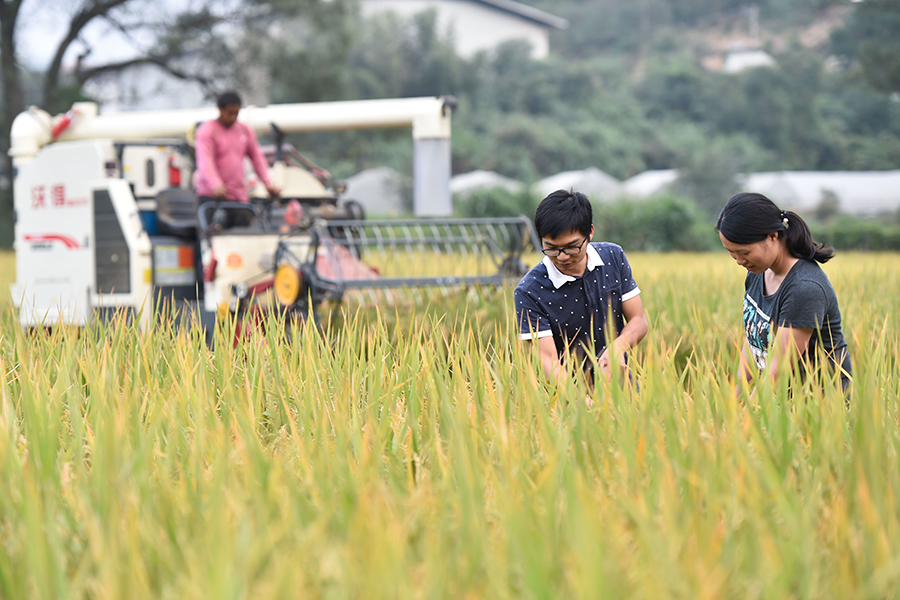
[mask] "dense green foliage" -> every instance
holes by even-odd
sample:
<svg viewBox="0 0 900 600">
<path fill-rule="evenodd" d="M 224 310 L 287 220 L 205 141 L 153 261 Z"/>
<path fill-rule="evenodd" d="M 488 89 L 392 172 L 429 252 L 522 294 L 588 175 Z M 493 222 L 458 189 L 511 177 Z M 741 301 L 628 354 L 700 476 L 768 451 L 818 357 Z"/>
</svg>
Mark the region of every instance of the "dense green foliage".
<svg viewBox="0 0 900 600">
<path fill-rule="evenodd" d="M 824 8 L 847 3 L 843 0 L 760 0 L 750 3 L 743 0 L 642 0 L 634 2 L 623 2 L 619 0 L 534 0 L 527 3 L 568 19 L 571 25 L 569 30 L 557 34 L 556 42 L 563 53 L 569 56 L 584 58 L 601 52 L 614 51 L 628 53 L 651 52 L 678 44 L 677 38 L 690 35 L 686 28 L 723 26 L 728 28 L 738 21 L 745 32 L 751 5 L 757 7 L 764 26 L 780 30 L 810 22 Z"/>
<path fill-rule="evenodd" d="M 454 202 L 454 209 L 459 216 L 471 218 L 516 216 L 522 214 L 532 217 L 540 200 L 537 196 L 526 190 L 519 192 L 512 192 L 499 187 L 476 190 L 471 193 L 457 196 Z"/>
<path fill-rule="evenodd" d="M 824 0 L 759 2 L 761 28 L 784 41 L 770 48 L 779 65 L 775 68 L 757 68 L 732 75 L 703 69 L 701 59 L 715 53 L 703 33 L 746 28 L 747 12 L 739 1 L 699 0 L 692 2 L 547 0 L 536 5 L 570 20 L 570 29 L 554 36 L 551 58 L 532 61 L 524 44 L 513 43 L 467 60 L 454 55 L 450 42 L 437 35 L 433 16 L 426 13 L 409 22 L 383 15 L 356 26 L 344 76 L 343 95 L 353 97 L 455 94 L 461 102 L 454 116 L 453 160 L 455 173 L 487 168 L 527 182 L 564 170 L 596 166 L 621 179 L 652 168 L 684 168 L 680 191 L 705 207 L 722 203 L 737 172 L 768 170 L 891 169 L 900 165 L 900 103 L 865 83 L 854 50 L 878 39 L 878 32 L 858 24 L 867 22 L 862 6 L 880 4 L 882 12 L 900 15 L 896 2 L 859 3 L 844 28 L 836 29 L 834 45 L 802 46 L 796 41 L 798 28 L 838 2 Z M 362 167 L 385 163 L 408 172 L 411 154 L 404 138 L 368 133 L 305 136 L 299 141 L 345 175 Z M 277 102 L 305 95 L 303 89 L 281 86 Z M 843 58 L 842 63 L 826 62 L 833 51 Z"/>
<path fill-rule="evenodd" d="M 353 313 L 322 338 L 313 327 L 297 331 L 287 344 L 274 327 L 233 347 L 226 329 L 212 352 L 194 335 L 162 326 L 142 334 L 123 322 L 27 335 L 3 309 L 0 369 L 0 597 L 13 599 L 104 598 L 890 598 L 897 591 L 900 548 L 899 338 L 896 295 L 882 292 L 900 286 L 898 256 L 844 255 L 825 265 L 841 303 L 856 376 L 850 409 L 836 390 L 787 393 L 787 379 L 733 396 L 743 272 L 722 254 L 631 255 L 652 328 L 632 363 L 639 389 L 600 381 L 587 408 L 583 381 L 556 386 L 542 379 L 536 359 L 515 338 L 509 288 L 476 303 L 452 294 L 429 307 L 377 315 Z M 0 272 L 8 278 L 12 256 L 4 255 Z"/>
<path fill-rule="evenodd" d="M 692 201 L 680 196 L 670 194 L 643 200 L 621 199 L 611 202 L 593 202 L 595 240 L 612 241 L 631 251 L 702 251 L 718 248 L 718 242 L 708 216 Z M 529 192 L 510 193 L 500 188 L 495 188 L 474 192 L 456 199 L 455 206 L 460 217 L 497 217 L 533 214 L 540 198 Z"/>
<path fill-rule="evenodd" d="M 846 216 L 841 216 L 820 224 L 814 224 L 812 228 L 816 237 L 839 249 L 850 249 L 870 251 L 900 251 L 900 224 L 896 220 L 884 219 L 877 220 Z"/>
<path fill-rule="evenodd" d="M 720 249 L 720 242 L 714 231 L 714 217 L 690 197 L 681 194 L 670 193 L 646 199 L 621 198 L 614 201 L 593 202 L 595 240 L 613 241 L 630 251 L 666 252 L 675 251 L 704 251 Z M 879 251 L 900 251 L 900 213 L 877 220 L 836 214 L 824 208 L 807 219 L 815 239 L 839 250 Z M 501 217 L 533 214 L 540 198 L 529 192 L 511 193 L 501 188 L 494 188 L 475 192 L 455 199 L 455 209 L 460 217 Z"/>
<path fill-rule="evenodd" d="M 682 175 L 673 190 L 711 214 L 733 191 L 737 172 L 802 169 L 893 169 L 900 166 L 900 103 L 888 93 L 898 89 L 897 24 L 900 20 L 900 1 L 866 0 L 840 11 L 844 0 L 762 0 L 756 3 L 764 47 L 777 58 L 777 68 L 759 68 L 732 75 L 705 69 L 702 61 L 723 51 L 714 40 L 746 38 L 753 11 L 737 0 L 531 0 L 527 3 L 569 19 L 569 29 L 552 34 L 550 58 L 533 61 L 525 44 L 514 42 L 464 60 L 454 52 L 452 41 L 437 29 L 434 13 L 425 12 L 407 21 L 386 13 L 360 21 L 353 0 L 246 0 L 240 19 L 225 27 L 208 12 L 186 13 L 159 38 L 157 50 L 174 55 L 187 52 L 208 66 L 204 81 L 246 89 L 265 81 L 271 102 L 454 94 L 460 101 L 453 120 L 453 171 L 459 173 L 475 169 L 494 170 L 527 183 L 559 171 L 596 166 L 621 179 L 648 169 L 679 168 Z M 294 143 L 341 178 L 373 166 L 388 165 L 408 174 L 411 170 L 411 148 L 405 131 L 323 133 L 294 136 Z M 27 99 L 60 109 L 82 92 L 70 78 L 60 79 L 50 99 L 40 100 L 34 74 L 22 74 Z M 824 18 L 841 21 L 826 41 L 800 44 L 805 26 Z M 0 245 L 9 232 L 0 214 Z M 474 215 L 472 205 L 459 210 Z"/>
<path fill-rule="evenodd" d="M 833 40 L 836 52 L 847 60 L 858 60 L 866 80 L 873 88 L 889 93 L 900 92 L 900 25 L 900 4 L 895 0 L 867 0 L 860 4 L 846 27 L 835 32 Z"/>
<path fill-rule="evenodd" d="M 655 251 L 693 251 L 717 249 L 720 244 L 707 215 L 692 201 L 673 195 L 664 195 L 640 201 L 624 200 L 595 206 L 594 219 L 596 232 L 595 239 L 614 241 L 628 250 Z"/>
</svg>

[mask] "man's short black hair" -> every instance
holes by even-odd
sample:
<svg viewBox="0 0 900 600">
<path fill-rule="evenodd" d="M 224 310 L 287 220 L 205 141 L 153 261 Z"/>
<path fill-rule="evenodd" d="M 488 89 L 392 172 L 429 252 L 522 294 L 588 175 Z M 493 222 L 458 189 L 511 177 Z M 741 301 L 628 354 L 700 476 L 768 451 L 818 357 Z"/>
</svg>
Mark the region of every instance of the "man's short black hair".
<svg viewBox="0 0 900 600">
<path fill-rule="evenodd" d="M 236 105 L 241 106 L 242 102 L 241 98 L 236 91 L 230 90 L 217 95 L 217 108 L 224 108 L 228 106 Z"/>
<path fill-rule="evenodd" d="M 585 236 L 590 235 L 593 222 L 592 213 L 592 207 L 587 197 L 582 193 L 573 191 L 557 190 L 542 200 L 536 210 L 534 218 L 535 227 L 539 238 L 556 238 L 575 230 Z"/>
</svg>

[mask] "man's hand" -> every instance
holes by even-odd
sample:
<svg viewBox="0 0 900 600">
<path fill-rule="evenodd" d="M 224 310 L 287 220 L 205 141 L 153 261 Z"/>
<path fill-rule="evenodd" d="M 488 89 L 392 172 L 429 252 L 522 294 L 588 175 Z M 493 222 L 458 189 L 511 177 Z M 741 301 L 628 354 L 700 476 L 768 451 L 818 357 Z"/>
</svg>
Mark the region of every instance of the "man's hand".
<svg viewBox="0 0 900 600">
<path fill-rule="evenodd" d="M 220 200 L 224 200 L 226 197 L 226 189 L 224 185 L 221 184 L 214 188 L 212 193 L 214 197 Z"/>
<path fill-rule="evenodd" d="M 552 336 L 547 336 L 537 339 L 537 344 L 543 369 L 547 377 L 558 384 L 562 383 L 567 377 L 567 371 L 561 362 Z"/>
<path fill-rule="evenodd" d="M 271 198 L 275 198 L 279 197 L 281 193 L 281 189 L 276 186 L 272 185 L 271 186 L 267 186 L 267 190 L 270 197 Z"/>
<path fill-rule="evenodd" d="M 619 341 L 618 339 L 612 343 L 612 353 L 610 347 L 607 347 L 597 359 L 597 366 L 605 376 L 608 381 L 611 377 L 611 369 L 614 362 L 618 363 L 621 373 L 623 373 L 627 367 L 626 353 L 619 349 L 620 345 L 615 343 Z"/>
<path fill-rule="evenodd" d="M 598 358 L 598 366 L 609 380 L 611 376 L 611 369 L 613 364 L 618 364 L 623 374 L 627 368 L 626 355 L 628 350 L 636 346 L 644 337 L 648 331 L 648 321 L 643 308 L 640 296 L 635 296 L 623 302 L 622 307 L 626 324 L 619 335 L 604 351 Z"/>
</svg>

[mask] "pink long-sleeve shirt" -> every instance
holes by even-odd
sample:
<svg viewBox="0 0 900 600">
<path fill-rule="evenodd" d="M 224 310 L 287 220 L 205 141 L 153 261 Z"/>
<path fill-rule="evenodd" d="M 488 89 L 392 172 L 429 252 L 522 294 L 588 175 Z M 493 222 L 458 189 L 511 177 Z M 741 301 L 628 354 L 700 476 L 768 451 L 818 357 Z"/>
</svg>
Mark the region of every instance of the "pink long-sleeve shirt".
<svg viewBox="0 0 900 600">
<path fill-rule="evenodd" d="M 254 132 L 249 126 L 236 120 L 230 127 L 223 126 L 219 120 L 215 119 L 203 123 L 197 128 L 195 142 L 197 170 L 195 176 L 196 193 L 200 196 L 213 196 L 215 188 L 221 185 L 225 186 L 227 199 L 245 202 L 249 199 L 244 167 L 244 157 L 249 157 L 257 174 L 267 187 L 271 187 L 267 162 L 261 151 Z"/>
</svg>

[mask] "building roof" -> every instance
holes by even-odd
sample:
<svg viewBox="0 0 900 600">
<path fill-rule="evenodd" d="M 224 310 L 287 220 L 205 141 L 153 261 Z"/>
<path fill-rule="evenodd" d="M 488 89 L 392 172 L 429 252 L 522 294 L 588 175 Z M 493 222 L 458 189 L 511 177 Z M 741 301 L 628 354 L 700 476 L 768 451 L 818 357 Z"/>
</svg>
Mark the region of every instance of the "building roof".
<svg viewBox="0 0 900 600">
<path fill-rule="evenodd" d="M 737 73 L 751 68 L 776 66 L 777 62 L 771 55 L 760 49 L 743 49 L 731 51 L 726 55 L 722 69 L 725 73 Z"/>
<path fill-rule="evenodd" d="M 646 198 L 666 191 L 677 179 L 679 175 L 678 170 L 674 169 L 663 169 L 661 170 L 651 170 L 645 171 L 634 176 L 622 183 L 622 195 L 639 198 Z"/>
<path fill-rule="evenodd" d="M 748 174 L 743 180 L 742 187 L 745 191 L 763 193 L 782 208 L 803 212 L 814 211 L 829 194 L 837 199 L 841 212 L 861 216 L 874 216 L 897 211 L 900 207 L 900 170 L 883 171 L 785 171 Z"/>
<path fill-rule="evenodd" d="M 511 0 L 469 0 L 475 3 L 485 5 L 501 11 L 509 13 L 518 16 L 536 23 L 561 30 L 568 29 L 569 23 L 567 20 L 550 14 L 536 8 Z"/>
<path fill-rule="evenodd" d="M 377 167 L 362 171 L 350 177 L 345 180 L 347 187 L 344 197 L 360 202 L 368 213 L 395 215 L 401 213 L 404 207 L 403 195 L 404 181 L 405 177 L 396 171 L 388 167 Z"/>
<path fill-rule="evenodd" d="M 559 189 L 580 191 L 593 200 L 615 198 L 620 192 L 622 182 L 594 166 L 587 169 L 561 172 L 534 183 L 534 189 L 543 197 Z"/>
<path fill-rule="evenodd" d="M 459 195 L 468 194 L 480 190 L 496 188 L 502 188 L 513 193 L 521 191 L 523 187 L 523 183 L 501 175 L 492 171 L 476 170 L 455 176 L 450 179 L 450 190 L 453 195 Z"/>
<path fill-rule="evenodd" d="M 880 171 L 779 171 L 752 173 L 737 177 L 741 191 L 762 193 L 783 209 L 804 213 L 815 211 L 825 199 L 832 198 L 837 200 L 840 212 L 858 216 L 878 216 L 900 210 L 900 170 Z M 678 171 L 673 169 L 645 171 L 622 183 L 622 195 L 638 198 L 644 198 L 665 192 L 678 178 Z"/>
</svg>

